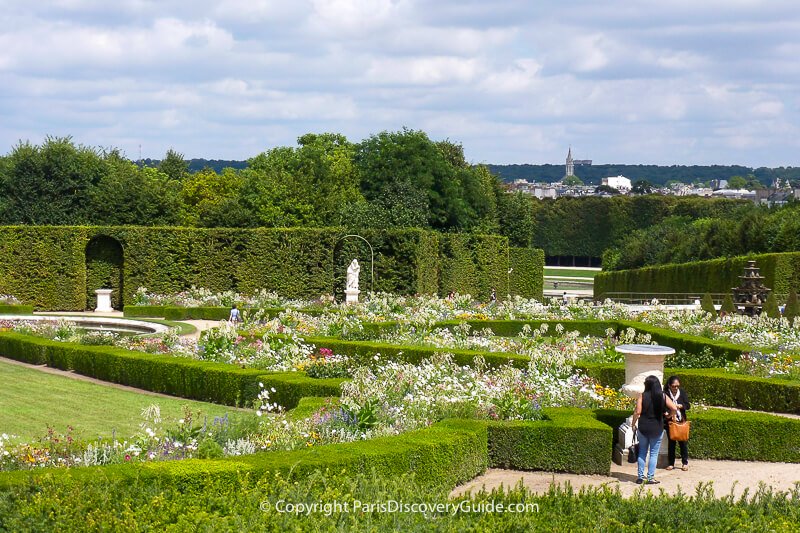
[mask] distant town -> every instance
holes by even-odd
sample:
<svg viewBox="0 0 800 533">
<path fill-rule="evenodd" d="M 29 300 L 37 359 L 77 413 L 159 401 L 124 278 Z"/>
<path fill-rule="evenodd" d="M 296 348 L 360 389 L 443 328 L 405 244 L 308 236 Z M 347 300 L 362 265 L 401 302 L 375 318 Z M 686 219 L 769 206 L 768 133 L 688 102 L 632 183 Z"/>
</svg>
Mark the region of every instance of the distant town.
<svg viewBox="0 0 800 533">
<path fill-rule="evenodd" d="M 609 197 L 617 195 L 642 194 L 657 194 L 679 196 L 692 196 L 749 200 L 761 205 L 774 206 L 781 206 L 791 201 L 800 201 L 800 187 L 797 181 L 775 177 L 770 185 L 765 185 L 750 175 L 750 180 L 740 176 L 734 176 L 730 179 L 713 179 L 704 184 L 695 184 L 672 181 L 660 186 L 655 185 L 649 180 L 641 178 L 634 181 L 623 175 L 610 176 L 601 178 L 599 185 L 585 184 L 576 171 L 576 167 L 591 167 L 592 160 L 574 160 L 570 148 L 565 162 L 563 178 L 555 182 L 539 181 L 519 178 L 507 183 L 508 191 L 528 194 L 540 199 L 553 199 L 561 197 L 579 197 L 590 196 Z"/>
</svg>

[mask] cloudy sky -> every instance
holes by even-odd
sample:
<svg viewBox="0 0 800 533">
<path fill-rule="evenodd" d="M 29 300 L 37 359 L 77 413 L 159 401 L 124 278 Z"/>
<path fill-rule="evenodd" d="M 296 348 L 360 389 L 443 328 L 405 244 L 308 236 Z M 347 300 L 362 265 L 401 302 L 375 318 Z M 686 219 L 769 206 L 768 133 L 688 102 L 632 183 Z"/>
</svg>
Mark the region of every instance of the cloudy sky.
<svg viewBox="0 0 800 533">
<path fill-rule="evenodd" d="M 170 146 L 189 157 L 244 159 L 275 146 L 294 145 L 298 136 L 310 132 L 339 132 L 356 141 L 383 130 L 422 129 L 433 138 L 461 142 L 470 161 L 492 163 L 562 163 L 570 144 L 576 158 L 593 159 L 596 163 L 737 164 L 752 166 L 800 166 L 800 4 L 795 0 L 652 0 L 566 1 L 480 0 L 0 0 L 0 153 L 7 153 L 20 139 L 40 143 L 46 135 L 70 135 L 81 144 L 122 149 L 128 156 L 160 158 Z"/>
</svg>

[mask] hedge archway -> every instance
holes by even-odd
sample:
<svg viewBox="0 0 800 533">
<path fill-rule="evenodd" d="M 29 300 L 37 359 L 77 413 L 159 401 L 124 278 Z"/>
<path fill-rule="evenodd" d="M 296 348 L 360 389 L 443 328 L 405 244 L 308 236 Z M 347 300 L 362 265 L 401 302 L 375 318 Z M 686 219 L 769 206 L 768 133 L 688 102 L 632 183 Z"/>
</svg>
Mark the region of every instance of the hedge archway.
<svg viewBox="0 0 800 533">
<path fill-rule="evenodd" d="M 99 236 L 90 240 L 86 247 L 85 259 L 86 269 L 86 294 L 87 309 L 91 310 L 97 307 L 95 289 L 108 288 L 113 289 L 112 296 L 112 307 L 121 310 L 124 304 L 123 299 L 124 254 L 122 245 L 116 239 L 106 236 Z"/>
</svg>

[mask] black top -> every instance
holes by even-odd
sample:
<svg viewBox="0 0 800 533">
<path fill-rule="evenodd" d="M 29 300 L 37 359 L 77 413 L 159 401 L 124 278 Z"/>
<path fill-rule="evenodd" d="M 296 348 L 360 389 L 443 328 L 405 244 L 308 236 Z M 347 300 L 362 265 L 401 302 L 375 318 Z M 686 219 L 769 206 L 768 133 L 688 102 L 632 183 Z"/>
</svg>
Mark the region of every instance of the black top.
<svg viewBox="0 0 800 533">
<path fill-rule="evenodd" d="M 682 421 L 688 420 L 687 419 L 686 411 L 690 409 L 690 405 L 687 394 L 685 392 L 682 388 L 680 388 L 678 394 L 673 402 L 677 404 L 681 404 L 683 407 L 679 410 L 680 414 L 679 420 Z M 666 394 L 672 399 L 670 392 Z"/>
<path fill-rule="evenodd" d="M 641 433 L 650 439 L 654 439 L 659 437 L 663 431 L 664 423 L 663 416 L 665 403 L 662 391 L 660 389 L 651 391 L 651 394 L 644 393 L 642 397 L 642 412 L 638 421 L 638 428 Z"/>
</svg>

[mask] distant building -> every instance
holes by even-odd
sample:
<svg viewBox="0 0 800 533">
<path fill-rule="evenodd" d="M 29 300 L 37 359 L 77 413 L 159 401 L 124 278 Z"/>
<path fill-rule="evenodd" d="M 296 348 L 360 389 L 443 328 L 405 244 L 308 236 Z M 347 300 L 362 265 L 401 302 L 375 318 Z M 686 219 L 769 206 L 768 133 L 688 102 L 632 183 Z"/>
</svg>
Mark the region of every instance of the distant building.
<svg viewBox="0 0 800 533">
<path fill-rule="evenodd" d="M 622 192 L 624 191 L 626 192 L 631 190 L 631 180 L 623 176 L 619 175 L 620 176 L 612 177 L 602 178 L 601 183 L 603 185 L 609 186 Z"/>
<path fill-rule="evenodd" d="M 713 191 L 713 196 L 731 199 L 743 199 L 756 200 L 756 192 L 743 189 L 722 189 Z"/>
<path fill-rule="evenodd" d="M 574 166 L 591 166 L 592 164 L 592 160 L 573 160 Z"/>
<path fill-rule="evenodd" d="M 565 177 L 574 176 L 574 161 L 571 152 L 571 145 L 567 155 L 566 162 Z"/>
<path fill-rule="evenodd" d="M 755 191 L 754 203 L 761 205 L 765 205 L 769 207 L 776 207 L 783 206 L 793 200 L 800 200 L 800 188 L 778 190 L 774 188 L 770 188 L 766 189 L 760 189 Z"/>
<path fill-rule="evenodd" d="M 728 180 L 722 179 L 715 179 L 710 182 L 710 185 L 713 190 L 726 189 L 728 185 Z"/>
</svg>

